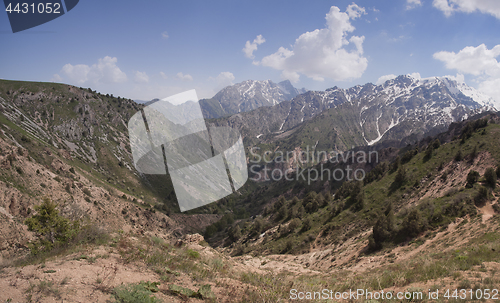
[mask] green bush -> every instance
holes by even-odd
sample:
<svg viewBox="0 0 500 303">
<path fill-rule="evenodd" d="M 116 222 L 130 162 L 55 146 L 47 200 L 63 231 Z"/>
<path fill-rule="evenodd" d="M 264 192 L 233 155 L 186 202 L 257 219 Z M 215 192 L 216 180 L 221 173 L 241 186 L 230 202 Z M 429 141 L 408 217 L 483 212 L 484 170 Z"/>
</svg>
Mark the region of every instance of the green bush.
<svg viewBox="0 0 500 303">
<path fill-rule="evenodd" d="M 32 253 L 36 253 L 39 251 L 48 250 L 52 249 L 55 245 L 68 243 L 77 233 L 80 227 L 78 221 L 71 221 L 60 215 L 58 210 L 56 209 L 57 205 L 48 198 L 44 198 L 42 204 L 35 207 L 36 213 L 30 217 L 26 219 L 24 223 L 27 225 L 29 230 L 36 233 L 38 238 L 36 242 L 31 243 L 32 247 L 31 246 Z"/>
<path fill-rule="evenodd" d="M 491 167 L 486 170 L 484 175 L 485 179 L 486 182 L 489 187 L 494 188 L 496 187 L 497 177 L 496 173 L 494 168 Z"/>
<path fill-rule="evenodd" d="M 296 218 L 292 219 L 294 220 L 291 220 L 288 226 L 288 231 L 289 233 L 294 231 L 297 227 L 299 227 L 301 223 L 300 219 Z"/>
<path fill-rule="evenodd" d="M 474 184 L 478 181 L 480 175 L 479 174 L 477 171 L 472 170 L 468 173 L 467 178 L 467 183 L 466 187 L 472 188 Z"/>
<path fill-rule="evenodd" d="M 241 230 L 239 226 L 237 224 L 236 226 L 230 229 L 229 231 L 229 235 L 230 239 L 234 242 L 240 239 L 242 236 Z"/>
<path fill-rule="evenodd" d="M 407 217 L 403 220 L 401 232 L 405 235 L 407 235 L 411 237 L 414 237 L 424 230 L 424 224 L 423 224 L 420 212 L 416 209 L 413 209 Z"/>
<path fill-rule="evenodd" d="M 369 245 L 370 249 L 374 250 L 375 249 L 379 249 L 382 247 L 382 243 L 389 240 L 394 236 L 395 228 L 395 221 L 392 203 L 389 203 L 385 212 L 384 215 L 380 216 L 377 221 L 373 227 L 373 233 L 370 240 Z"/>
<path fill-rule="evenodd" d="M 254 223 L 253 223 L 250 235 L 253 237 L 259 235 L 261 232 L 264 226 L 262 225 L 264 224 L 262 220 L 263 219 L 258 218 L 256 219 L 255 219 Z"/>
<path fill-rule="evenodd" d="M 278 212 L 278 214 L 277 219 L 279 220 L 284 219 L 288 217 L 288 205 L 285 203 L 286 204 L 282 205 Z"/>
<path fill-rule="evenodd" d="M 158 291 L 157 285 L 160 283 L 156 282 L 142 282 L 142 280 L 139 284 L 135 284 L 123 285 L 116 287 L 113 292 L 113 296 L 115 297 L 117 303 L 151 303 L 162 302 L 154 296 L 153 293 Z"/>
<path fill-rule="evenodd" d="M 459 149 L 455 155 L 454 158 L 455 161 L 458 162 L 462 161 L 463 158 L 462 151 Z"/>
<path fill-rule="evenodd" d="M 398 188 L 408 181 L 407 179 L 407 175 L 406 170 L 404 166 L 400 166 L 398 170 L 397 171 L 393 184 L 390 186 L 393 188 Z"/>
<path fill-rule="evenodd" d="M 484 206 L 485 202 L 488 200 L 489 194 L 489 189 L 483 186 L 481 186 L 478 191 L 474 197 L 474 201 L 475 205 L 479 207 Z"/>
<path fill-rule="evenodd" d="M 189 258 L 196 259 L 200 258 L 200 256 L 199 252 L 196 251 L 191 249 L 188 249 L 186 252 L 186 253 Z"/>
<path fill-rule="evenodd" d="M 302 223 L 301 233 L 302 232 L 308 231 L 311 227 L 311 223 L 309 218 L 305 218 Z"/>
</svg>

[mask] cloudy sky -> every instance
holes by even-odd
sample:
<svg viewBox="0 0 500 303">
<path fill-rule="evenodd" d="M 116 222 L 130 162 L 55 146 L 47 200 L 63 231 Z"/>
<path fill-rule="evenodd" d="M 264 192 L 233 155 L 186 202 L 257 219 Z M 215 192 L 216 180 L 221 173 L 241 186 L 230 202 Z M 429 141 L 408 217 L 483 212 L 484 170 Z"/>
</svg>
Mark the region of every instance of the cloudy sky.
<svg viewBox="0 0 500 303">
<path fill-rule="evenodd" d="M 369 82 L 376 83 L 401 74 L 412 74 L 424 77 L 452 75 L 500 101 L 500 0 L 422 0 L 294 1 L 284 0 L 262 1 L 109 1 L 83 0 L 69 13 L 43 25 L 15 34 L 11 31 L 6 12 L 0 14 L 0 78 L 5 79 L 60 82 L 96 89 L 101 92 L 134 99 L 146 100 L 161 98 L 193 88 L 197 90 L 199 97 L 211 97 L 224 86 L 250 79 L 280 81 L 287 78 L 296 86 L 320 91 L 333 86 L 348 87 Z"/>
</svg>

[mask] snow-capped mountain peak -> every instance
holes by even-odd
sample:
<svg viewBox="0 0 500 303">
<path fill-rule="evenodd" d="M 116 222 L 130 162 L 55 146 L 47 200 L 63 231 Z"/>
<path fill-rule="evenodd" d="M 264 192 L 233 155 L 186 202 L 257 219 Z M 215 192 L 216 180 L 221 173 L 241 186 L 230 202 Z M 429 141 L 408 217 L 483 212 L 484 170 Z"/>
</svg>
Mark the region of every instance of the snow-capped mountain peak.
<svg viewBox="0 0 500 303">
<path fill-rule="evenodd" d="M 306 92 L 306 89 L 297 89 L 287 80 L 276 84 L 270 80 L 259 81 L 253 80 L 247 80 L 240 83 L 225 87 L 220 91 L 211 99 L 201 102 L 205 117 L 210 118 L 214 118 L 250 111 L 265 106 L 273 106 L 279 104 L 284 101 L 290 100 L 299 94 Z"/>
</svg>

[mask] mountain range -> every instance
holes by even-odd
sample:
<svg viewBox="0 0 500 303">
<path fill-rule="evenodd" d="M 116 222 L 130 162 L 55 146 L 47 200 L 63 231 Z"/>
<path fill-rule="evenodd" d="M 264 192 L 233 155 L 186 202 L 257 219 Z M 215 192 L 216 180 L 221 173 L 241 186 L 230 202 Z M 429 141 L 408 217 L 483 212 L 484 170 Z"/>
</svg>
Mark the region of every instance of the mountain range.
<svg viewBox="0 0 500 303">
<path fill-rule="evenodd" d="M 302 143 L 314 145 L 318 144 L 341 150 L 350 149 L 352 145 L 372 145 L 385 140 L 400 140 L 410 135 L 422 136 L 435 128 L 443 130 L 452 122 L 460 121 L 472 115 L 486 111 L 495 111 L 499 104 L 473 88 L 450 78 L 442 77 L 419 79 L 407 75 L 403 75 L 379 85 L 370 84 L 359 85 L 346 89 L 335 87 L 322 91 L 309 91 L 273 106 L 233 115 L 213 121 L 217 125 L 228 125 L 236 127 L 252 142 L 266 141 L 264 142 L 281 141 L 291 137 L 310 138 Z M 301 132 L 309 132 L 308 136 Z"/>
</svg>

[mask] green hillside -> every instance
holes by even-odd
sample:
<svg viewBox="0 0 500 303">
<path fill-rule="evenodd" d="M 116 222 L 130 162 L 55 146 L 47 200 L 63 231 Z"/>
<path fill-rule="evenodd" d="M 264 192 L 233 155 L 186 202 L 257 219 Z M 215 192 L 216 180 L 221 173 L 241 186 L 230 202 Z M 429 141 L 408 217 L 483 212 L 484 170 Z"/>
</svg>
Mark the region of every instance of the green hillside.
<svg viewBox="0 0 500 303">
<path fill-rule="evenodd" d="M 498 194 L 496 178 L 500 173 L 500 152 L 498 148 L 500 133 L 499 116 L 491 115 L 486 118 L 452 125 L 449 132 L 441 135 L 442 143 L 436 138 L 428 138 L 415 145 L 399 150 L 399 155 L 390 162 L 381 162 L 367 174 L 365 180 L 326 185 L 326 177 L 321 181 L 312 182 L 309 186 L 304 181 L 296 182 L 283 181 L 268 185 L 267 191 L 256 193 L 257 200 L 267 197 L 268 204 L 260 216 L 253 220 L 239 221 L 232 224 L 219 224 L 209 228 L 207 233 L 216 235 L 213 240 L 230 245 L 237 254 L 253 252 L 260 254 L 307 253 L 312 240 L 327 246 L 339 244 L 351 238 L 367 239 L 368 234 L 362 234 L 373 227 L 374 233 L 370 238 L 367 252 L 393 246 L 411 239 L 418 235 L 445 227 L 456 218 L 465 216 L 476 217 L 478 208 Z M 216 230 L 223 230 L 228 237 L 224 239 L 217 235 Z M 446 143 L 444 138 L 454 133 L 459 134 Z M 494 203 L 495 210 L 500 211 L 500 207 Z M 257 241 L 263 233 L 264 241 Z"/>
<path fill-rule="evenodd" d="M 54 159 L 51 154 L 61 155 L 64 162 L 76 169 L 85 172 L 95 183 L 120 190 L 134 197 L 134 201 L 140 200 L 167 211 L 175 206 L 171 183 L 166 177 L 150 176 L 139 177 L 133 166 L 128 138 L 127 123 L 130 117 L 143 107 L 129 99 L 101 94 L 91 90 L 62 84 L 0 80 L 0 121 L 17 142 L 29 152 L 29 156 L 39 163 L 50 166 Z M 7 178 L 7 174 L 3 174 L 3 178 Z"/>
</svg>

